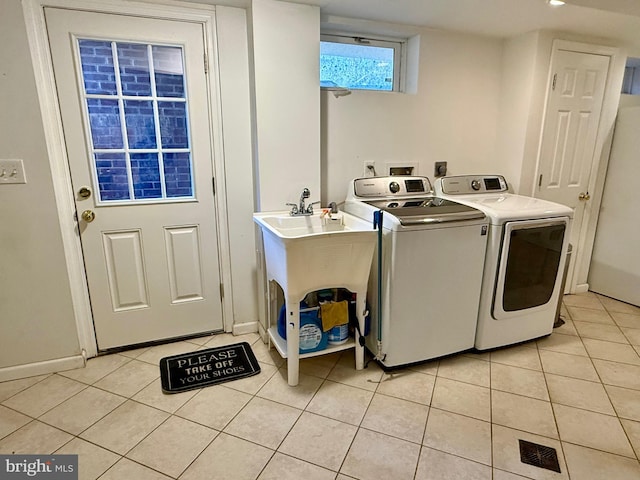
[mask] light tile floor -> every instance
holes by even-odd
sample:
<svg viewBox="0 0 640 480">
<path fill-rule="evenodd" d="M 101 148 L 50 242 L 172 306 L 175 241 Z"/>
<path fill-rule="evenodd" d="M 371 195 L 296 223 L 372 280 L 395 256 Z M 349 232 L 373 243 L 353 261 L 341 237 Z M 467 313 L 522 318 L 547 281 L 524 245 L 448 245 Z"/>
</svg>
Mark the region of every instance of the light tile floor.
<svg viewBox="0 0 640 480">
<path fill-rule="evenodd" d="M 286 366 L 274 350 L 269 351 L 256 334 L 242 336 L 220 335 L 136 350 L 91 359 L 84 369 L 0 383 L 0 453 L 79 453 L 80 479 L 168 479 L 193 480 L 276 479 L 399 480 L 474 479 L 514 480 L 519 479 L 628 480 L 640 478 L 640 309 L 591 293 L 564 297 L 565 324 L 547 338 L 487 353 L 463 354 L 386 374 L 373 361 L 365 371 L 354 371 L 352 351 L 302 361 L 299 387 L 287 387 Z M 164 356 L 240 341 L 249 341 L 263 368 L 259 375 L 203 389 L 165 396 L 160 389 L 158 362 Z M 561 474 L 537 468 L 520 462 L 518 438 L 556 448 L 560 460 Z"/>
</svg>

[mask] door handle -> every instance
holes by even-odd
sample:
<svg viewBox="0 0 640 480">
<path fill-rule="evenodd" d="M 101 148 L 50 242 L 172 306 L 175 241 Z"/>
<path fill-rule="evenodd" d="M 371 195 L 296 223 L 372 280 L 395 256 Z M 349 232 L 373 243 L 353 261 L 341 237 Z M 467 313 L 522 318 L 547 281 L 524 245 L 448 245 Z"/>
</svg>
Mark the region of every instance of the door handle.
<svg viewBox="0 0 640 480">
<path fill-rule="evenodd" d="M 582 192 L 578 195 L 578 199 L 582 201 L 587 201 L 590 199 L 590 195 L 587 191 L 587 193 Z"/>
<path fill-rule="evenodd" d="M 93 211 L 89 210 L 86 210 L 82 212 L 81 217 L 85 222 L 90 223 L 95 219 L 95 214 Z"/>
</svg>

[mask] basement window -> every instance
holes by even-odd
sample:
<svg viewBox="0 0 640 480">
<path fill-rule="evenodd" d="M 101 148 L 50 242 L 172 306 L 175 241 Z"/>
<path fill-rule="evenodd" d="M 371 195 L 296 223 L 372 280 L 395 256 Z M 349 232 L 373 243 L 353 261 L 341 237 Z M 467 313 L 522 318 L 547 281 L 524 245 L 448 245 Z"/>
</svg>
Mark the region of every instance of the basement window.
<svg viewBox="0 0 640 480">
<path fill-rule="evenodd" d="M 349 89 L 373 90 L 378 91 L 401 91 L 400 83 L 401 62 L 404 42 L 383 40 L 354 36 L 322 35 L 320 46 L 320 87 L 330 88 L 341 87 Z"/>
</svg>

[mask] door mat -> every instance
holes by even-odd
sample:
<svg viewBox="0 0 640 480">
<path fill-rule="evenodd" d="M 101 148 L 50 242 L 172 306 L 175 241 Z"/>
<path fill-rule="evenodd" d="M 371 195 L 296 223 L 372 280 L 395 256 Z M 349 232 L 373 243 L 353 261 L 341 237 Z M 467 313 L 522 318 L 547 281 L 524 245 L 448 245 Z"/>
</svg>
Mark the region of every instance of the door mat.
<svg viewBox="0 0 640 480">
<path fill-rule="evenodd" d="M 250 346 L 246 341 L 241 343 L 202 350 L 161 358 L 160 363 L 161 383 L 164 393 L 175 393 L 205 387 L 254 375 L 260 373 L 260 367 Z"/>
</svg>

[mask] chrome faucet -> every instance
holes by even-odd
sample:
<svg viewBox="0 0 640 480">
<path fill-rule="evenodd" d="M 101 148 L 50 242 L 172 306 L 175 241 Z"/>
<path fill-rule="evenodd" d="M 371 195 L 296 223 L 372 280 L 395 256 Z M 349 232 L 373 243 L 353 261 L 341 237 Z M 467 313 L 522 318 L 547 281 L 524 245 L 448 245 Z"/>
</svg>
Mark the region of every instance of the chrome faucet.
<svg viewBox="0 0 640 480">
<path fill-rule="evenodd" d="M 313 202 L 306 206 L 305 205 L 305 199 L 308 199 L 310 196 L 310 190 L 305 187 L 302 192 L 299 200 L 299 204 L 289 203 L 285 204 L 292 207 L 290 213 L 291 216 L 300 215 L 313 215 L 313 205 L 320 203 L 319 201 Z"/>
<path fill-rule="evenodd" d="M 305 212 L 305 199 L 308 199 L 310 196 L 310 191 L 309 189 L 305 187 L 302 192 L 300 198 L 298 211 L 301 212 Z"/>
</svg>

